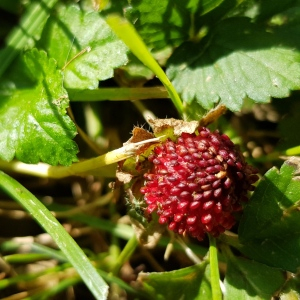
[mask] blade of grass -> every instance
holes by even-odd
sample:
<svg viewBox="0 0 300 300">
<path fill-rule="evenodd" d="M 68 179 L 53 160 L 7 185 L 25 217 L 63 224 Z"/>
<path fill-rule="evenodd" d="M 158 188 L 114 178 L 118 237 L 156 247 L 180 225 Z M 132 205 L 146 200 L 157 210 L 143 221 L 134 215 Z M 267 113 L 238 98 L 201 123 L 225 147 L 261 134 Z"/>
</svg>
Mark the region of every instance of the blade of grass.
<svg viewBox="0 0 300 300">
<path fill-rule="evenodd" d="M 35 262 L 37 261 L 51 259 L 51 256 L 47 254 L 37 253 L 18 253 L 16 254 L 12 254 L 4 256 L 3 257 L 6 262 L 12 264 L 18 264 L 22 263 L 23 264 Z"/>
<path fill-rule="evenodd" d="M 24 300 L 43 300 L 50 299 L 59 293 L 65 290 L 69 287 L 74 285 L 80 282 L 81 281 L 80 277 L 76 276 L 76 277 L 67 278 L 63 280 L 62 280 L 55 285 L 49 288 L 42 290 L 42 291 L 32 295 L 29 297 L 24 298 Z"/>
<path fill-rule="evenodd" d="M 56 243 L 79 274 L 90 290 L 97 299 L 106 299 L 108 291 L 108 286 L 105 282 L 99 275 L 95 268 L 92 265 L 82 250 L 76 243 L 71 236 L 67 233 L 63 227 L 45 206 L 32 194 L 18 182 L 0 170 L 0 188 L 23 206 L 35 219 L 51 236 Z"/>
<path fill-rule="evenodd" d="M 174 87 L 162 69 L 153 57 L 145 44 L 131 23 L 125 19 L 117 15 L 109 15 L 106 20 L 109 25 L 116 34 L 129 48 L 136 57 L 146 66 L 153 71 L 155 75 L 159 78 L 167 90 L 173 103 L 181 117 L 183 115 L 184 109 L 182 102 Z"/>
<path fill-rule="evenodd" d="M 5 278 L 0 280 L 0 291 L 5 289 L 13 285 L 17 284 L 21 282 L 28 282 L 34 280 L 38 279 L 37 278 L 41 279 L 41 277 L 49 275 L 57 274 L 58 272 L 62 272 L 67 269 L 70 268 L 70 263 L 66 263 L 61 265 L 46 269 L 40 272 L 30 273 L 23 274 L 14 276 L 15 277 Z"/>
<path fill-rule="evenodd" d="M 65 262 L 67 261 L 65 256 L 63 255 L 61 251 L 39 244 L 35 242 L 32 243 L 28 242 L 17 242 L 13 240 L 7 240 L 9 241 L 5 241 L 0 244 L 0 252 L 2 252 L 2 255 L 6 252 L 12 253 L 21 251 L 27 253 L 46 255 L 49 258 L 57 260 L 59 262 Z M 3 256 L 5 259 L 7 262 L 7 256 Z M 27 250 L 24 250 L 24 246 L 25 248 Z"/>
<path fill-rule="evenodd" d="M 28 7 L 27 12 L 23 16 L 18 27 L 14 28 L 11 32 L 7 38 L 6 43 L 6 47 L 0 51 L 0 78 L 4 73 L 5 71 L 13 60 L 19 53 L 27 44 L 30 39 L 34 39 L 36 35 L 41 31 L 41 27 L 45 24 L 48 17 L 50 13 L 51 8 L 57 3 L 57 0 L 43 0 L 32 2 Z"/>
</svg>

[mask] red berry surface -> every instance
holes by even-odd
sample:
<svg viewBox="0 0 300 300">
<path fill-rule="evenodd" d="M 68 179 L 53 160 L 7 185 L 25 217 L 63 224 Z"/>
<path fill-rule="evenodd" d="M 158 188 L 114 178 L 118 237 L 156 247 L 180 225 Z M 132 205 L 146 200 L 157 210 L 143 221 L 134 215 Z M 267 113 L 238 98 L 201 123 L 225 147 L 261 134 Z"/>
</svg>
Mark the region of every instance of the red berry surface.
<svg viewBox="0 0 300 300">
<path fill-rule="evenodd" d="M 168 224 L 169 229 L 179 234 L 187 234 L 202 241 L 206 232 L 216 237 L 236 224 L 233 212 L 241 211 L 243 202 L 248 200 L 247 193 L 255 188 L 251 185 L 258 180 L 255 169 L 246 163 L 242 154 L 227 136 L 216 131 L 212 132 L 207 128 L 201 126 L 196 134 L 182 133 L 175 143 L 169 139 L 154 148 L 153 152 L 148 158 L 153 167 L 149 172 L 144 174 L 145 183 L 141 190 L 147 205 L 146 216 L 155 212 L 159 215 L 159 224 Z"/>
</svg>

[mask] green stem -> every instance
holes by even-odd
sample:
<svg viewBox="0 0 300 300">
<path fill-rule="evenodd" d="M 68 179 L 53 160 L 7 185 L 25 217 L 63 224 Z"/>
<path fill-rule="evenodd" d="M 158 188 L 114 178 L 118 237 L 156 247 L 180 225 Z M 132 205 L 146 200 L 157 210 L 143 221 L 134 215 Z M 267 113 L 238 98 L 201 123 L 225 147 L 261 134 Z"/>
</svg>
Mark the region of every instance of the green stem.
<svg viewBox="0 0 300 300">
<path fill-rule="evenodd" d="M 129 240 L 126 245 L 123 249 L 118 258 L 116 262 L 112 271 L 112 274 L 116 276 L 119 272 L 124 263 L 129 260 L 129 259 L 135 250 L 138 245 L 138 241 L 135 235 L 133 235 Z"/>
<path fill-rule="evenodd" d="M 161 86 L 156 87 L 146 87 L 128 88 L 124 87 L 112 88 L 100 88 L 92 90 L 74 90 L 68 89 L 68 93 L 71 101 L 104 101 L 108 100 L 113 101 L 126 101 L 130 100 L 132 101 L 136 100 L 157 99 L 162 99 L 169 98 L 169 95 L 165 87 Z"/>
<path fill-rule="evenodd" d="M 20 22 L 20 25 L 13 30 L 8 37 L 6 41 L 6 46 L 0 53 L 0 77 L 4 74 L 5 70 L 6 70 L 13 60 L 19 53 L 27 44 L 30 39 L 34 39 L 35 35 L 40 32 L 41 28 L 45 23 L 50 13 L 51 8 L 57 3 L 57 0 L 42 0 L 40 1 L 32 2 L 29 6 L 26 13 L 23 16 Z"/>
<path fill-rule="evenodd" d="M 0 188 L 23 206 L 32 216 L 50 235 L 65 255 L 68 260 L 75 268 L 87 286 L 97 299 L 106 299 L 108 291 L 108 286 L 99 275 L 82 250 L 64 228 L 44 205 L 32 194 L 18 182 L 0 170 Z"/>
<path fill-rule="evenodd" d="M 127 45 L 134 55 L 150 69 L 160 80 L 163 84 L 167 90 L 173 103 L 177 110 L 180 115 L 183 115 L 184 109 L 182 102 L 174 87 L 162 69 L 153 57 L 149 51 L 147 47 L 138 33 L 135 29 L 132 24 L 125 19 L 116 15 L 111 15 L 107 17 L 107 22 L 119 38 Z"/>
<path fill-rule="evenodd" d="M 42 260 L 47 260 L 51 258 L 51 256 L 47 254 L 39 253 L 19 253 L 15 254 L 12 254 L 4 256 L 3 257 L 6 262 L 12 264 L 18 264 L 22 263 L 23 264 L 30 263 Z"/>
<path fill-rule="evenodd" d="M 46 269 L 45 270 L 40 272 L 23 274 L 14 276 L 9 278 L 5 278 L 0 280 L 0 291 L 8 288 L 13 285 L 15 285 L 21 282 L 27 282 L 35 280 L 39 278 L 40 280 L 44 276 L 50 275 L 51 276 L 60 272 L 62 272 L 67 269 L 71 267 L 69 263 L 64 263 L 66 264 L 61 264 L 61 265 Z"/>
<path fill-rule="evenodd" d="M 42 291 L 25 298 L 23 299 L 26 300 L 33 300 L 48 299 L 55 298 L 54 296 L 60 293 L 68 288 L 68 287 L 73 286 L 80 282 L 81 281 L 80 277 L 76 276 L 75 277 L 67 278 L 60 281 L 58 283 L 51 287 L 43 290 Z"/>
<path fill-rule="evenodd" d="M 55 178 L 57 179 L 75 175 L 75 176 L 88 175 L 92 174 L 95 175 L 100 175 L 108 177 L 115 177 L 115 167 L 111 173 L 110 165 L 135 155 L 140 146 L 152 142 L 158 142 L 160 138 L 152 138 L 154 139 L 145 140 L 140 142 L 134 143 L 129 144 L 122 147 L 109 152 L 103 155 L 73 164 L 67 167 L 63 166 L 52 166 L 44 163 L 40 163 L 35 165 L 26 164 L 19 162 L 10 162 L 0 161 L 0 167 L 5 169 L 22 173 L 42 177 L 51 178 Z M 101 168 L 103 169 L 101 173 Z M 108 169 L 108 172 L 105 170 Z"/>
<path fill-rule="evenodd" d="M 220 287 L 220 279 L 218 261 L 218 256 L 216 244 L 216 240 L 213 236 L 209 235 L 209 244 L 210 242 L 209 251 L 209 255 L 211 274 L 211 280 L 212 296 L 212 300 L 222 300 L 222 293 Z"/>
</svg>

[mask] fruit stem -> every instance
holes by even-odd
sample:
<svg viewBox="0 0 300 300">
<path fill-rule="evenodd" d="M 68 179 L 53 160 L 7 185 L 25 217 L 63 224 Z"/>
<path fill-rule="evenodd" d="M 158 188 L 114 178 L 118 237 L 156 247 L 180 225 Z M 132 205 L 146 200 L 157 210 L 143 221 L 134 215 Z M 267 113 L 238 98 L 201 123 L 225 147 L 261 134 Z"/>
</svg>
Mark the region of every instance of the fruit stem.
<svg viewBox="0 0 300 300">
<path fill-rule="evenodd" d="M 214 300 L 222 300 L 222 294 L 220 286 L 220 279 L 218 261 L 218 257 L 216 244 L 216 240 L 213 236 L 209 235 L 209 257 L 211 272 L 211 278 L 212 298 Z"/>
<path fill-rule="evenodd" d="M 45 178 L 55 178 L 57 179 L 75 175 L 80 176 L 91 174 L 95 174 L 108 177 L 115 177 L 115 167 L 111 170 L 108 166 L 122 160 L 126 159 L 135 155 L 140 146 L 149 143 L 155 142 L 159 142 L 162 137 L 149 139 L 135 143 L 128 144 L 122 147 L 106 153 L 102 155 L 79 162 L 75 163 L 70 166 L 52 166 L 44 163 L 32 164 L 27 164 L 17 161 L 7 162 L 0 160 L 0 168 L 21 173 L 31 175 L 37 176 Z M 106 175 L 106 170 L 110 171 Z M 104 172 L 100 171 L 103 167 Z"/>
<path fill-rule="evenodd" d="M 128 261 L 131 256 L 135 250 L 138 245 L 138 241 L 136 237 L 136 235 L 133 235 L 128 241 L 126 245 L 123 249 L 118 258 L 113 268 L 112 273 L 113 275 L 117 276 L 121 268 L 126 261 Z"/>
</svg>

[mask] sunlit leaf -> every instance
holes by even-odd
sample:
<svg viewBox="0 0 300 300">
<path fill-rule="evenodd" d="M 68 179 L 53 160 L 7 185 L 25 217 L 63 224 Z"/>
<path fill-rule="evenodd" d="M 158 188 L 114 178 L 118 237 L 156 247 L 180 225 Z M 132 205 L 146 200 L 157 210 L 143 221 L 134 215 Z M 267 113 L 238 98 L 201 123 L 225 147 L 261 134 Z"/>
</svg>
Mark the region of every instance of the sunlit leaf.
<svg viewBox="0 0 300 300">
<path fill-rule="evenodd" d="M 8 82 L 12 88 L 0 91 L 0 158 L 7 161 L 11 160 L 15 157 L 19 160 L 28 163 L 35 163 L 42 161 L 54 165 L 59 164 L 68 165 L 77 160 L 76 154 L 78 150 L 76 144 L 72 140 L 76 133 L 76 127 L 72 121 L 66 113 L 66 109 L 68 106 L 68 95 L 63 86 L 63 78 L 61 72 L 56 69 L 56 63 L 53 59 L 49 59 L 45 52 L 34 49 L 25 54 L 23 58 L 12 67 L 12 72 L 17 76 L 23 74 L 22 81 Z M 18 73 L 21 68 L 22 72 Z"/>
<path fill-rule="evenodd" d="M 93 11 L 89 12 L 81 11 L 78 6 L 72 5 L 67 7 L 61 6 L 57 15 L 50 17 L 43 32 L 40 44 L 47 52 L 49 56 L 56 59 L 59 68 L 65 67 L 64 72 L 64 83 L 66 88 L 81 89 L 93 89 L 97 88 L 100 80 L 104 80 L 113 77 L 113 70 L 118 67 L 127 63 L 127 49 L 123 42 L 118 39 L 104 20 L 98 13 Z"/>
<path fill-rule="evenodd" d="M 187 104 L 195 100 L 207 109 L 212 108 L 219 101 L 231 110 L 236 111 L 240 110 L 245 96 L 257 101 L 262 103 L 270 101 L 270 96 L 278 98 L 287 97 L 291 90 L 300 89 L 300 66 L 299 41 L 296 37 L 296 32 L 280 31 L 268 32 L 265 27 L 251 23 L 249 18 L 230 18 L 220 23 L 215 30 L 200 43 L 188 42 L 183 44 L 177 49 L 169 60 L 167 72 L 175 87 Z"/>
</svg>

